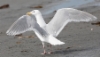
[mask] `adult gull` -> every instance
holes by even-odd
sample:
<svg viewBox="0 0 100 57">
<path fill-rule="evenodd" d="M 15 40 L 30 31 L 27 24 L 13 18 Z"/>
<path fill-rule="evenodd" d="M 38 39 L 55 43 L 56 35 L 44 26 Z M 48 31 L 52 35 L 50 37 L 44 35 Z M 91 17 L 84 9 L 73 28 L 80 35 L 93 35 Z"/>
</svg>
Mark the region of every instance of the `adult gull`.
<svg viewBox="0 0 100 57">
<path fill-rule="evenodd" d="M 27 31 L 34 31 L 37 36 L 41 41 L 43 46 L 44 52 L 41 54 L 45 54 L 47 53 L 45 49 L 45 42 L 55 46 L 57 45 L 61 45 L 65 44 L 65 43 L 61 41 L 56 38 L 63 29 L 67 23 L 68 24 L 70 22 L 87 22 L 96 20 L 97 18 L 91 14 L 90 14 L 86 12 L 71 8 L 64 8 L 57 10 L 57 11 L 55 15 L 49 23 L 47 25 L 43 18 L 41 12 L 38 10 L 34 10 L 30 12 L 29 12 L 25 15 L 21 16 L 18 20 L 14 22 L 10 28 L 8 29 L 6 33 L 8 34 L 6 35 L 17 35 L 23 33 Z M 33 17 L 34 15 L 35 17 L 35 18 Z"/>
</svg>

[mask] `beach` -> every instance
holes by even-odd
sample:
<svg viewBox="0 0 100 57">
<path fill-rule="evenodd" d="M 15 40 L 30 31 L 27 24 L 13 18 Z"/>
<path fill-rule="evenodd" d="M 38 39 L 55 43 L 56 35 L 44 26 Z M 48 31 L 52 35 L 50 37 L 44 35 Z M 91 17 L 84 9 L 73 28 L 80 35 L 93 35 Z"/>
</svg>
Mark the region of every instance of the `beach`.
<svg viewBox="0 0 100 57">
<path fill-rule="evenodd" d="M 0 0 L 0 5 L 8 4 L 9 6 L 8 8 L 0 9 L 0 57 L 100 57 L 100 26 L 98 25 L 93 25 L 90 23 L 95 23 L 100 21 L 100 4 L 99 6 L 100 1 L 98 0 L 82 0 L 78 1 L 81 2 L 78 4 L 77 2 L 75 3 L 74 4 L 75 0 L 4 0 Z M 37 9 L 41 11 L 43 15 L 44 19 L 46 22 L 47 23 L 51 20 L 54 15 L 56 11 L 57 10 L 61 8 L 69 8 L 67 7 L 74 8 L 84 11 L 85 11 L 92 14 L 98 18 L 96 21 L 88 22 L 81 22 L 77 23 L 73 22 L 66 25 L 62 32 L 59 34 L 57 38 L 62 41 L 66 43 L 66 44 L 59 46 L 52 46 L 51 48 L 53 52 L 53 54 L 47 55 L 41 55 L 41 54 L 43 51 L 42 45 L 40 40 L 38 38 L 34 33 L 35 32 L 26 32 L 25 35 L 32 35 L 35 37 L 25 38 L 21 38 L 19 39 L 18 37 L 10 36 L 6 35 L 6 32 L 9 28 L 17 19 L 23 15 L 27 14 L 26 13 L 35 9 Z M 47 47 L 47 49 L 49 48 L 51 47 Z M 77 1 L 79 0 L 76 0 Z"/>
</svg>

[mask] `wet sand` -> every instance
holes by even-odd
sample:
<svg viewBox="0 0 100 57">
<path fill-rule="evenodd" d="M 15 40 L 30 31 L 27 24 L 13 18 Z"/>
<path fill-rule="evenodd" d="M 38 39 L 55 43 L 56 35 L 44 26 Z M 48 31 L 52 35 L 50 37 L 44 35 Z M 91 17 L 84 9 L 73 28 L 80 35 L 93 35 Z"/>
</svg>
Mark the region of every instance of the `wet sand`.
<svg viewBox="0 0 100 57">
<path fill-rule="evenodd" d="M 35 32 L 29 32 L 24 34 L 31 35 L 35 36 L 33 37 L 35 38 L 22 38 L 20 39 L 16 37 L 12 36 L 7 36 L 5 32 L 7 31 L 7 30 L 15 20 L 16 20 L 21 16 L 25 14 L 26 14 L 26 12 L 30 11 L 36 8 L 31 8 L 29 7 L 34 7 L 39 5 L 43 5 L 44 7 L 40 9 L 42 12 L 43 14 L 45 9 L 48 12 L 49 9 L 47 7 L 47 10 L 45 5 L 47 5 L 57 3 L 57 1 L 62 1 L 60 0 L 51 0 L 47 1 L 43 0 L 42 1 L 38 0 L 34 1 L 35 0 L 23 0 L 25 1 L 21 0 L 20 1 L 18 0 L 15 1 L 11 0 L 6 0 L 8 1 L 4 0 L 2 1 L 0 0 L 0 5 L 7 4 L 7 2 L 10 6 L 10 8 L 4 9 L 0 9 L 0 57 L 100 57 L 100 26 L 96 25 L 91 25 L 91 23 L 94 23 L 100 21 L 100 6 L 94 5 L 86 7 L 86 5 L 81 5 L 85 7 L 78 7 L 77 9 L 88 12 L 96 16 L 99 19 L 96 21 L 91 22 L 85 23 L 87 22 L 75 23 L 69 23 L 59 35 L 57 38 L 60 40 L 65 42 L 67 44 L 60 46 L 53 46 L 51 49 L 53 50 L 53 54 L 49 55 L 46 55 L 44 56 L 39 53 L 43 52 L 42 46 L 40 41 L 34 33 Z M 54 13 L 51 12 L 50 14 L 45 14 L 42 16 L 46 19 L 45 20 L 47 24 L 51 19 L 53 17 Z M 93 29 L 91 32 L 91 28 Z M 51 5 L 50 7 L 52 7 Z"/>
</svg>

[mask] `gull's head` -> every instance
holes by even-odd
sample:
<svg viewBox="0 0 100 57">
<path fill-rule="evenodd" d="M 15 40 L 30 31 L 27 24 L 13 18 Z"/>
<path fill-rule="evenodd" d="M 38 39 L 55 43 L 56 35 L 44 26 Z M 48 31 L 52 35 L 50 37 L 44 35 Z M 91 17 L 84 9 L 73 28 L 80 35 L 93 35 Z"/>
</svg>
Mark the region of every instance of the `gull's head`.
<svg viewBox="0 0 100 57">
<path fill-rule="evenodd" d="M 32 15 L 36 15 L 41 14 L 39 10 L 34 10 L 30 12 L 25 13 L 27 14 L 25 15 L 30 15 L 28 16 Z"/>
</svg>

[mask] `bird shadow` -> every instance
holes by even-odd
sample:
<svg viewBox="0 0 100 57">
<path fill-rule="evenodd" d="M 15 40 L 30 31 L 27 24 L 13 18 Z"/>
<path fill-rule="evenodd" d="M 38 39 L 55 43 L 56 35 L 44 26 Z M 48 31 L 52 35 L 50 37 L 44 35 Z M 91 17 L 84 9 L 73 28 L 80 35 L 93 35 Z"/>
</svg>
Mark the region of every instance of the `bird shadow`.
<svg viewBox="0 0 100 57">
<path fill-rule="evenodd" d="M 73 49 L 66 49 L 55 51 L 54 50 L 53 54 L 67 54 L 75 52 L 79 52 L 92 50 L 96 48 L 92 47 L 88 47 L 90 48 L 85 48 Z"/>
</svg>

